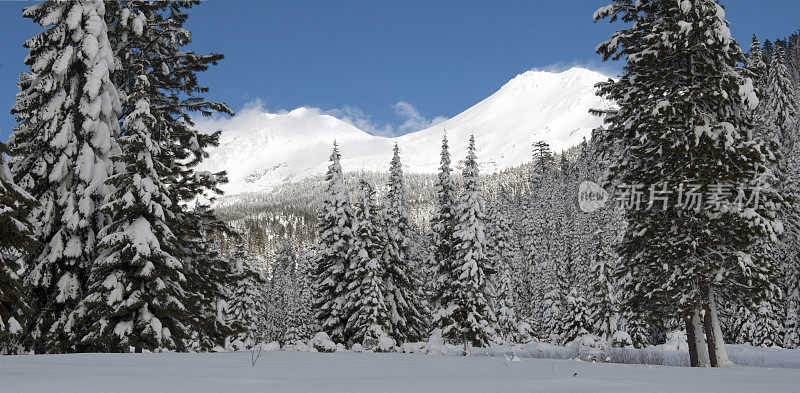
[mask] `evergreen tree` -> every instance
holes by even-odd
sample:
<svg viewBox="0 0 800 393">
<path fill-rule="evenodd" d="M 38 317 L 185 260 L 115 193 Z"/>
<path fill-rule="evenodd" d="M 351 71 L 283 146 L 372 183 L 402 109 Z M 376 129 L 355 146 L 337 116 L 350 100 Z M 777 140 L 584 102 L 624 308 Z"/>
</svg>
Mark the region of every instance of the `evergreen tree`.
<svg viewBox="0 0 800 393">
<path fill-rule="evenodd" d="M 491 285 L 493 290 L 492 307 L 497 315 L 497 325 L 495 329 L 498 336 L 503 342 L 512 343 L 527 342 L 531 340 L 531 329 L 529 324 L 521 320 L 515 308 L 516 298 L 512 280 L 512 265 L 516 255 L 515 242 L 511 240 L 513 233 L 510 222 L 500 208 L 499 203 L 495 203 L 490 210 L 488 230 L 489 245 L 488 250 L 488 259 L 493 262 L 494 268 L 497 272 Z M 505 198 L 505 190 L 503 189 L 498 199 Z"/>
<path fill-rule="evenodd" d="M 36 205 L 36 201 L 25 191 L 14 183 L 12 176 L 6 161 L 5 155 L 11 153 L 4 144 L 0 141 L 0 353 L 12 350 L 12 341 L 20 338 L 30 310 L 24 294 L 24 288 L 21 277 L 17 274 L 24 268 L 23 260 L 26 256 L 35 252 L 38 247 L 38 243 L 33 235 L 33 229 L 25 213 L 32 207 Z"/>
<path fill-rule="evenodd" d="M 262 321 L 266 318 L 266 304 L 267 300 L 264 295 L 265 277 L 243 246 L 237 244 L 232 251 L 226 255 L 234 264 L 234 273 L 237 278 L 230 289 L 231 295 L 231 300 L 227 310 L 228 322 L 233 332 L 233 336 L 229 339 L 231 347 L 237 350 L 249 349 L 266 339 Z"/>
<path fill-rule="evenodd" d="M 756 324 L 756 319 L 757 317 L 753 310 L 757 310 L 757 306 L 753 304 L 746 304 L 739 307 L 736 313 L 737 318 L 736 319 L 737 327 L 735 335 L 734 342 L 740 344 L 748 344 L 753 345 L 756 343 L 758 334 Z"/>
<path fill-rule="evenodd" d="M 776 303 L 768 299 L 760 302 L 757 306 L 757 311 L 755 317 L 755 322 L 754 326 L 755 336 L 753 339 L 753 346 L 759 346 L 770 347 L 782 344 L 783 338 L 783 328 L 781 324 L 781 314 Z"/>
<path fill-rule="evenodd" d="M 436 289 L 434 303 L 436 310 L 434 314 L 432 324 L 434 328 L 443 329 L 450 323 L 446 318 L 442 318 L 447 314 L 443 312 L 452 300 L 452 292 L 450 287 L 455 280 L 454 243 L 454 229 L 456 221 L 456 208 L 457 204 L 454 184 L 451 175 L 449 150 L 447 136 L 443 133 L 442 140 L 442 147 L 439 172 L 435 185 L 435 199 L 434 210 L 430 221 L 431 231 L 432 254 L 436 269 Z"/>
<path fill-rule="evenodd" d="M 440 311 L 440 318 L 449 321 L 442 333 L 445 339 L 463 344 L 466 352 L 468 344 L 483 346 L 487 345 L 494 339 L 495 333 L 493 329 L 495 322 L 495 316 L 486 297 L 486 285 L 494 271 L 490 268 L 486 253 L 485 222 L 474 136 L 471 136 L 463 171 L 464 187 L 457 209 L 457 222 L 454 233 L 455 243 L 455 280 L 451 285 L 452 299 L 446 308 Z"/>
<path fill-rule="evenodd" d="M 760 90 L 763 90 L 766 81 L 767 71 L 767 67 L 764 61 L 764 55 L 762 51 L 760 43 L 754 33 L 751 42 L 750 52 L 747 56 L 746 63 L 746 69 L 752 73 L 754 87 Z"/>
<path fill-rule="evenodd" d="M 564 288 L 559 270 L 554 266 L 545 271 L 548 278 L 546 282 L 547 288 L 544 294 L 541 329 L 539 333 L 540 337 L 548 339 L 552 344 L 558 344 L 562 342 L 563 328 L 562 322 L 564 313 L 562 292 Z"/>
<path fill-rule="evenodd" d="M 307 251 L 299 251 L 297 258 L 297 265 L 294 285 L 295 291 L 294 295 L 290 299 L 289 310 L 290 308 L 286 338 L 286 342 L 290 345 L 295 345 L 300 342 L 304 343 L 309 341 L 317 330 L 315 326 L 314 316 L 311 308 L 313 303 L 313 296 L 312 283 L 313 281 L 312 268 L 310 264 L 313 258 Z"/>
<path fill-rule="evenodd" d="M 399 155 L 399 147 L 395 143 L 393 155 L 390 165 L 388 191 L 385 197 L 383 213 L 386 231 L 386 245 L 383 260 L 386 274 L 384 278 L 386 304 L 391 316 L 391 324 L 389 334 L 399 343 L 420 341 L 425 335 L 427 331 L 426 313 L 419 289 L 421 285 L 414 270 L 419 264 L 412 252 L 411 245 L 414 236 L 405 207 L 405 192 L 402 168 Z"/>
<path fill-rule="evenodd" d="M 594 236 L 595 242 L 594 255 L 590 257 L 593 280 L 593 296 L 589 308 L 591 311 L 591 321 L 593 321 L 593 327 L 592 331 L 605 340 L 611 342 L 613 334 L 617 331 L 618 310 L 617 306 L 616 289 L 613 280 L 611 263 L 611 246 L 606 242 L 602 233 L 602 229 L 598 229 Z"/>
<path fill-rule="evenodd" d="M 201 206 L 181 214 L 186 216 L 180 221 L 187 226 L 181 225 L 176 232 L 182 238 L 180 255 L 185 268 L 187 305 L 185 315 L 189 322 L 188 338 L 184 340 L 187 348 L 197 351 L 216 351 L 223 350 L 228 339 L 238 333 L 232 329 L 227 316 L 231 294 L 229 290 L 239 278 L 236 274 L 236 261 L 224 259 L 219 238 L 231 238 L 236 234 L 224 223 L 219 220 L 212 211 Z"/>
<path fill-rule="evenodd" d="M 577 290 L 572 288 L 566 298 L 566 303 L 565 312 L 562 321 L 564 333 L 561 338 L 563 344 L 568 344 L 576 339 L 588 334 L 592 328 L 589 312 L 585 298 L 578 295 Z"/>
<path fill-rule="evenodd" d="M 338 147 L 335 143 L 330 159 L 331 163 L 326 176 L 326 186 L 325 195 L 319 215 L 317 227 L 319 234 L 316 248 L 317 252 L 314 270 L 315 276 L 315 289 L 317 296 L 314 305 L 316 318 L 322 330 L 330 336 L 332 340 L 339 342 L 345 342 L 345 326 L 347 319 L 344 308 L 345 303 L 346 283 L 344 279 L 346 272 L 352 258 L 352 225 L 353 215 L 342 174 Z"/>
<path fill-rule="evenodd" d="M 785 346 L 793 348 L 800 344 L 795 337 L 800 336 L 798 329 L 798 310 L 800 310 L 800 290 L 798 284 L 800 277 L 800 213 L 797 207 L 800 200 L 800 159 L 798 155 L 800 151 L 800 114 L 800 102 L 795 84 L 789 75 L 784 59 L 783 47 L 777 44 L 773 51 L 771 66 L 767 75 L 764 98 L 757 111 L 762 119 L 769 138 L 778 144 L 781 154 L 774 168 L 780 181 L 780 188 L 783 196 L 793 202 L 793 206 L 787 206 L 779 211 L 779 216 L 785 229 L 778 250 L 784 275 L 783 288 L 786 294 L 786 310 L 784 316 L 777 299 L 767 300 L 772 304 L 763 304 L 759 306 L 757 326 L 770 331 L 757 341 L 775 343 L 773 335 L 775 322 L 762 319 L 775 317 L 785 319 L 786 335 Z"/>
<path fill-rule="evenodd" d="M 663 0 L 643 2 L 620 0 L 596 11 L 594 19 L 606 18 L 634 24 L 617 32 L 596 49 L 604 60 L 626 57 L 627 62 L 621 79 L 600 83 L 599 94 L 617 103 L 619 108 L 596 112 L 604 116 L 607 128 L 597 133 L 608 148 L 615 144 L 624 149 L 611 169 L 613 179 L 625 185 L 667 185 L 671 188 L 697 184 L 701 193 L 708 193 L 717 183 L 750 191 L 759 187 L 759 202 L 743 209 L 727 201 L 718 207 L 705 206 L 695 209 L 686 199 L 678 200 L 677 195 L 665 202 L 655 201 L 655 208 L 627 210 L 625 216 L 628 226 L 619 249 L 623 270 L 632 277 L 625 289 L 627 305 L 642 313 L 649 307 L 659 319 L 666 320 L 668 315 L 686 315 L 687 322 L 708 306 L 712 322 L 706 335 L 711 339 L 717 365 L 729 365 L 716 312 L 715 292 L 729 293 L 741 297 L 770 297 L 778 291 L 774 283 L 775 264 L 768 252 L 751 252 L 754 243 L 775 240 L 778 230 L 774 228 L 774 203 L 781 203 L 772 186 L 775 177 L 763 168 L 772 158 L 769 145 L 753 136 L 751 112 L 758 103 L 752 82 L 739 66 L 745 59 L 736 41 L 731 37 L 723 8 L 711 0 L 676 2 Z M 648 193 L 643 193 L 642 203 L 646 206 L 651 202 Z M 702 351 L 694 342 L 690 342 L 690 349 Z M 702 335 L 701 323 L 694 330 Z"/>
<path fill-rule="evenodd" d="M 117 172 L 106 181 L 112 190 L 101 210 L 109 217 L 108 224 L 100 232 L 99 253 L 93 267 L 85 303 L 90 331 L 83 339 L 83 343 L 98 350 L 125 351 L 131 346 L 152 351 L 161 349 L 182 350 L 187 331 L 185 313 L 186 306 L 184 266 L 177 257 L 176 238 L 168 223 L 172 203 L 167 187 L 162 181 L 164 163 L 157 160 L 161 147 L 155 140 L 159 125 L 152 115 L 150 98 L 158 94 L 149 91 L 154 87 L 149 85 L 144 64 L 140 62 L 141 72 L 137 79 L 138 90 L 126 101 L 136 106 L 123 122 L 123 135 L 119 140 L 123 153 L 112 158 Z"/>
<path fill-rule="evenodd" d="M 533 154 L 534 174 L 538 177 L 544 175 L 555 167 L 555 161 L 551 150 L 549 144 L 543 141 L 539 141 L 533 144 Z"/>
<path fill-rule="evenodd" d="M 41 203 L 30 212 L 29 219 L 34 225 L 36 238 L 45 245 L 41 252 L 28 258 L 29 269 L 26 279 L 31 287 L 31 305 L 36 312 L 31 322 L 30 337 L 37 352 L 61 352 L 73 350 L 79 338 L 72 330 L 74 319 L 83 311 L 79 306 L 87 286 L 88 274 L 96 255 L 98 232 L 105 222 L 105 216 L 98 210 L 106 193 L 104 182 L 111 174 L 110 156 L 118 150 L 115 139 L 119 133 L 120 103 L 117 90 L 109 78 L 116 65 L 104 20 L 105 4 L 101 1 L 82 0 L 70 2 L 50 1 L 24 8 L 23 15 L 44 27 L 44 31 L 24 43 L 29 52 L 25 62 L 31 72 L 21 75 L 15 106 L 11 109 L 18 123 L 9 141 L 15 155 L 10 168 L 18 184 Z"/>
<path fill-rule="evenodd" d="M 386 246 L 386 236 L 380 214 L 375 202 L 375 193 L 370 183 L 361 180 L 355 212 L 353 247 L 353 257 L 345 279 L 348 284 L 346 308 L 348 316 L 346 336 L 351 344 L 378 340 L 382 334 L 392 332 L 391 313 L 384 296 L 386 269 L 383 258 L 383 251 Z"/>
<path fill-rule="evenodd" d="M 269 314 L 270 326 L 270 341 L 274 340 L 284 344 L 288 335 L 288 324 L 290 317 L 292 298 L 296 297 L 295 280 L 296 257 L 290 242 L 287 238 L 278 253 L 277 258 L 273 264 L 270 282 Z"/>
</svg>

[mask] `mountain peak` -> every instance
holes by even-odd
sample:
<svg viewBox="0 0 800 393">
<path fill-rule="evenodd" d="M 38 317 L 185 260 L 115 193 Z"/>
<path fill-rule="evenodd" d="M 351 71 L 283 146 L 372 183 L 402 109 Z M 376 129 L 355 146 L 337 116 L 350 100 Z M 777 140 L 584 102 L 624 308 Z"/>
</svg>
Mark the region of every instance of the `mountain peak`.
<svg viewBox="0 0 800 393">
<path fill-rule="evenodd" d="M 588 112 L 592 108 L 605 108 L 611 104 L 594 94 L 595 84 L 609 77 L 584 68 L 574 67 L 558 73 L 532 70 L 518 75 L 492 95 L 452 118 L 436 126 L 394 138 L 373 136 L 348 123 L 315 108 L 301 107 L 288 112 L 268 113 L 259 108 L 251 108 L 230 119 L 200 120 L 197 127 L 207 131 L 223 129 L 219 147 L 212 150 L 202 169 L 215 171 L 227 170 L 230 182 L 222 188 L 229 194 L 268 191 L 277 185 L 324 173 L 333 141 L 338 140 L 342 155 L 342 166 L 345 171 L 372 170 L 386 170 L 391 156 L 393 143 L 397 142 L 401 150 L 405 171 L 416 173 L 435 173 L 438 169 L 439 152 L 442 130 L 446 128 L 455 167 L 465 154 L 469 135 L 475 134 L 482 173 L 491 173 L 530 162 L 532 144 L 543 139 L 557 152 L 578 144 L 602 121 Z"/>
</svg>

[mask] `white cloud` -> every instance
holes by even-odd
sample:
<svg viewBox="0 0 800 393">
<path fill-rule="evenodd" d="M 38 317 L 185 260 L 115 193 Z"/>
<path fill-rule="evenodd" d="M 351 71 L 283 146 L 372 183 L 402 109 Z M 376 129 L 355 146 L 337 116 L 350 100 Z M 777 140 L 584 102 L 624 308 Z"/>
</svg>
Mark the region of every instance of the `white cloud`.
<svg viewBox="0 0 800 393">
<path fill-rule="evenodd" d="M 425 117 L 411 104 L 405 101 L 400 101 L 392 106 L 396 114 L 400 119 L 399 125 L 387 124 L 379 124 L 372 120 L 371 116 L 358 107 L 350 106 L 328 110 L 310 107 L 305 107 L 310 111 L 321 114 L 333 116 L 354 126 L 363 131 L 375 136 L 393 137 L 425 129 L 447 120 L 444 116 L 437 116 L 431 119 Z M 274 113 L 278 114 L 289 113 L 285 110 L 271 111 L 266 108 L 262 99 L 256 98 L 243 106 L 233 118 L 221 115 L 216 115 L 209 118 L 203 118 L 199 117 L 194 119 L 201 131 L 209 132 L 218 129 L 224 130 L 233 128 L 245 129 L 259 122 L 260 116 L 264 113 Z"/>
<path fill-rule="evenodd" d="M 373 135 L 389 137 L 395 136 L 395 130 L 389 123 L 382 126 L 375 124 L 371 119 L 369 115 L 359 108 L 351 106 L 347 106 L 327 111 L 324 113 L 351 124 L 361 130 Z"/>
<path fill-rule="evenodd" d="M 370 134 L 378 136 L 391 137 L 405 134 L 425 129 L 447 120 L 447 118 L 442 116 L 437 116 L 432 119 L 425 118 L 413 105 L 405 101 L 400 101 L 392 106 L 396 114 L 400 117 L 401 121 L 400 125 L 385 124 L 381 125 L 374 122 L 369 115 L 359 108 L 351 106 L 347 106 L 327 111 L 325 113 L 345 121 Z"/>
<path fill-rule="evenodd" d="M 401 101 L 392 106 L 393 107 L 397 115 L 406 120 L 398 127 L 398 134 L 404 134 L 425 129 L 438 124 L 448 119 L 442 116 L 437 116 L 430 120 L 421 115 L 419 111 L 411 104 L 405 101 Z"/>
</svg>

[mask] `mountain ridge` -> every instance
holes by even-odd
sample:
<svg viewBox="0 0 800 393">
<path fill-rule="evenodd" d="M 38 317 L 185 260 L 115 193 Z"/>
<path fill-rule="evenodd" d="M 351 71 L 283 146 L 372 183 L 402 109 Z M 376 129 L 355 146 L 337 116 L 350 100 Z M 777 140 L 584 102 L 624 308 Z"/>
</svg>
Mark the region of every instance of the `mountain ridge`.
<svg viewBox="0 0 800 393">
<path fill-rule="evenodd" d="M 325 173 L 333 141 L 339 144 L 342 154 L 342 166 L 345 171 L 372 170 L 387 170 L 393 143 L 398 142 L 405 171 L 416 173 L 434 173 L 438 170 L 442 131 L 446 129 L 454 164 L 464 157 L 469 134 L 475 134 L 481 171 L 493 173 L 530 161 L 532 143 L 541 140 L 550 143 L 554 151 L 566 149 L 589 137 L 592 130 L 601 124 L 601 120 L 587 112 L 591 108 L 605 109 L 612 104 L 594 94 L 594 84 L 608 79 L 606 75 L 586 69 L 575 67 L 559 73 L 531 70 L 518 75 L 502 86 L 498 91 L 455 116 L 429 128 L 396 137 L 374 136 L 345 121 L 324 113 L 319 109 L 303 107 L 287 112 L 269 113 L 259 109 L 249 109 L 230 119 L 214 119 L 197 121 L 200 131 L 222 130 L 219 147 L 212 149 L 200 169 L 212 171 L 228 170 L 229 182 L 222 189 L 228 194 L 267 192 L 278 185 Z"/>
</svg>

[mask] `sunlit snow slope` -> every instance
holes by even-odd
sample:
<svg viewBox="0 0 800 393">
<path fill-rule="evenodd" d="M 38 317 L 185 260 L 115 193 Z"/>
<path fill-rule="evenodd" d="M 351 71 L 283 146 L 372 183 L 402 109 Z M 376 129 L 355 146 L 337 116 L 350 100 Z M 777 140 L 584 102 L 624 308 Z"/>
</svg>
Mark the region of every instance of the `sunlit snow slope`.
<svg viewBox="0 0 800 393">
<path fill-rule="evenodd" d="M 334 139 L 339 143 L 343 157 L 342 166 L 345 171 L 366 170 L 387 170 L 394 142 L 400 146 L 405 172 L 434 173 L 438 167 L 440 144 L 443 129 L 447 130 L 454 165 L 464 158 L 469 135 L 474 133 L 483 172 L 494 172 L 530 161 L 532 143 L 541 140 L 549 142 L 555 152 L 578 144 L 600 124 L 600 119 L 588 113 L 590 108 L 606 108 L 611 104 L 595 95 L 594 84 L 608 78 L 600 73 L 581 68 L 574 68 L 559 73 L 529 71 L 515 77 L 494 94 L 458 115 L 436 126 L 396 138 L 372 136 L 350 124 L 315 109 L 299 108 L 290 112 L 275 114 L 251 110 L 243 112 L 231 119 L 204 120 L 197 124 L 201 130 L 223 130 L 220 146 L 212 151 L 201 170 L 228 170 L 230 183 L 222 188 L 230 195 L 245 192 L 267 191 L 276 185 L 324 173 Z"/>
</svg>

